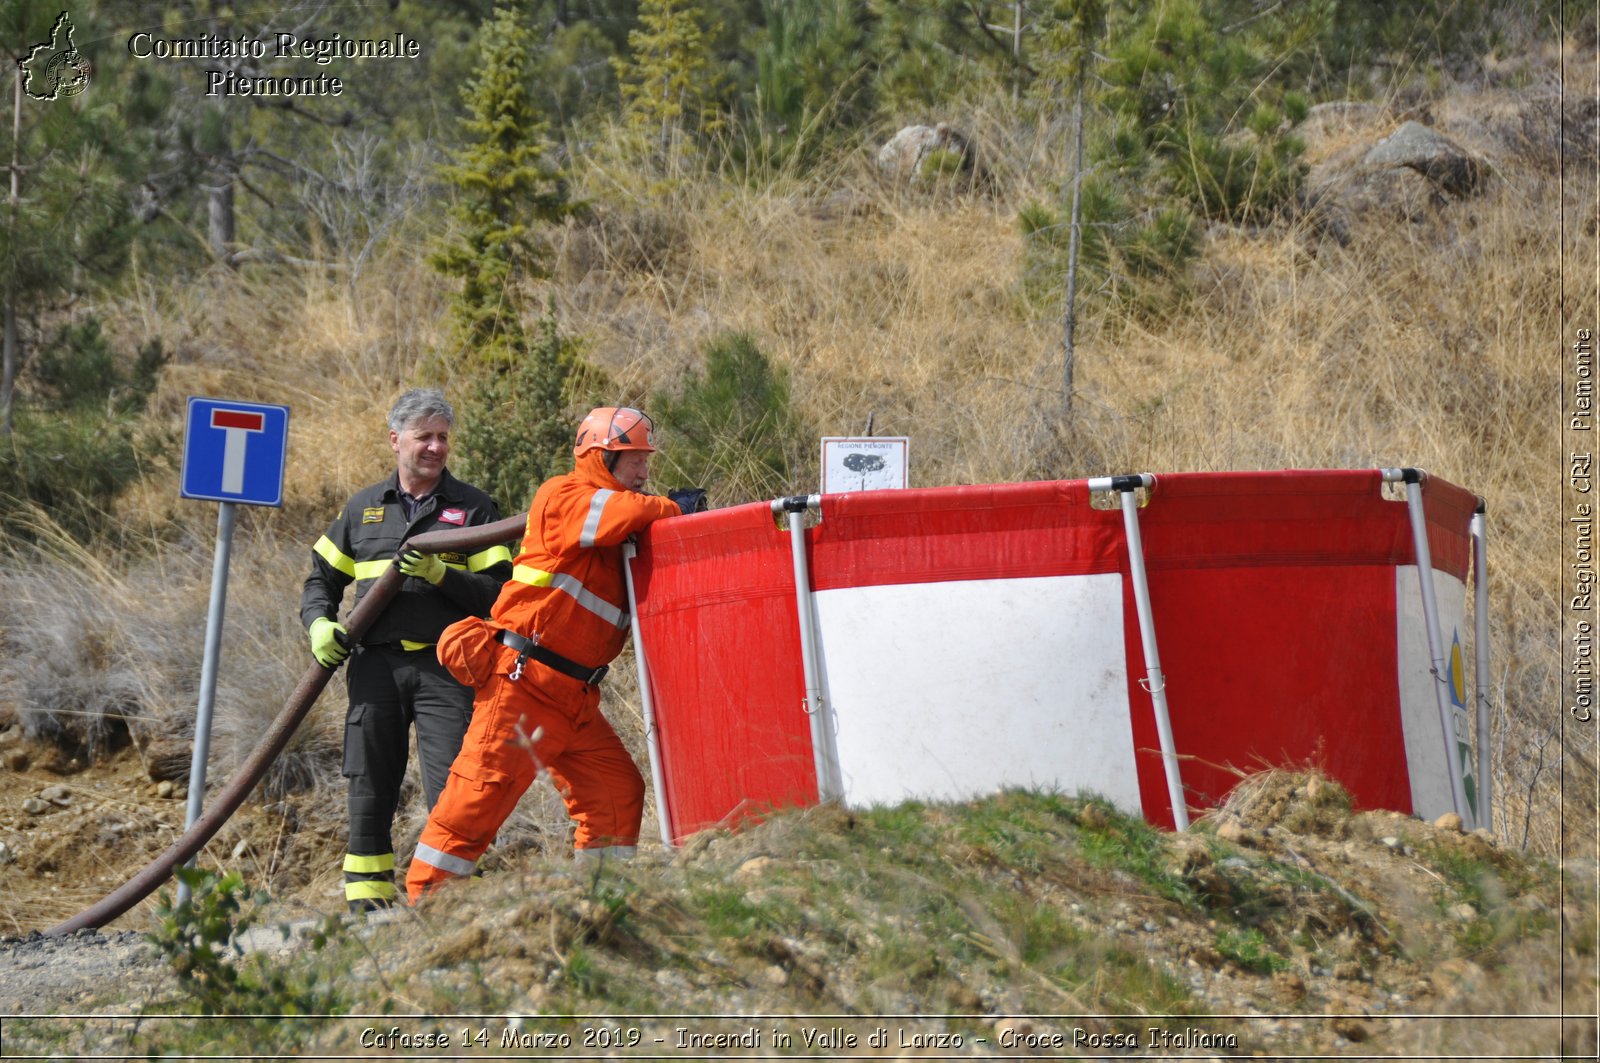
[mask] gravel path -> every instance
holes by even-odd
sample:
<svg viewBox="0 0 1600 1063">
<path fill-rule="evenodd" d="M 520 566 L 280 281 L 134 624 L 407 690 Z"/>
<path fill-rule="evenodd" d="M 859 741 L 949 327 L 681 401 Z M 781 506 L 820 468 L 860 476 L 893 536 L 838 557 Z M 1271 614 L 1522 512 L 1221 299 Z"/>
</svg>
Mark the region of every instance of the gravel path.
<svg viewBox="0 0 1600 1063">
<path fill-rule="evenodd" d="M 36 932 L 25 938 L 0 937 L 0 1015 L 14 1016 L 74 1014 L 101 1007 L 108 1000 L 118 1000 L 117 1011 L 127 1007 L 130 994 L 142 1001 L 177 989 L 169 968 L 139 931 L 102 933 L 86 929 L 74 935 L 51 938 Z"/>
<path fill-rule="evenodd" d="M 48 937 L 36 931 L 24 937 L 0 936 L 0 1018 L 103 1013 L 135 1014 L 157 1000 L 181 1001 L 184 996 L 171 967 L 139 930 L 102 932 L 86 929 L 70 936 Z M 303 917 L 283 920 L 264 919 L 238 936 L 237 945 L 244 953 L 265 952 L 282 959 L 296 951 L 301 935 L 316 929 L 321 920 Z M 366 936 L 405 915 L 399 910 L 371 914 L 352 930 Z"/>
</svg>

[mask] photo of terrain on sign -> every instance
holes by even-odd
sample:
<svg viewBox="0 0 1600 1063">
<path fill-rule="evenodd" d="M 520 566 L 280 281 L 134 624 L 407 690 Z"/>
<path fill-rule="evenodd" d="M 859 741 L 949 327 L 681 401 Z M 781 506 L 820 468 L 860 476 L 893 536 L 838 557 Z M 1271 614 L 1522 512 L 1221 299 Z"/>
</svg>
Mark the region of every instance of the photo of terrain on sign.
<svg viewBox="0 0 1600 1063">
<path fill-rule="evenodd" d="M 460 3 L 18 4 L 4 27 L 14 64 L 0 280 L 0 934 L 0 1055 L 701 1055 L 1594 1056 L 1597 849 L 1593 461 L 1600 22 L 1572 3 L 932 0 L 733 4 L 730 0 L 464 0 Z M 380 725 L 373 685 L 447 671 L 442 644 L 469 666 L 463 736 L 494 690 L 557 692 L 616 735 L 617 823 L 590 818 L 591 783 L 546 754 L 556 729 L 507 719 L 487 757 L 406 714 Z M 576 610 L 538 631 L 494 605 L 504 590 Z M 587 459 L 581 506 L 554 520 L 537 492 Z M 471 846 L 429 828 L 432 801 L 465 832 L 506 815 Z M 479 642 L 444 640 L 443 606 L 482 619 Z M 600 409 L 627 416 L 587 456 L 581 425 Z M 424 632 L 384 618 L 396 602 L 440 606 Z M 408 904 L 405 881 L 422 864 L 441 869 L 438 889 Z M 453 481 L 483 492 L 500 519 L 442 492 Z M 389 423 L 414 389 L 449 403 Z"/>
</svg>

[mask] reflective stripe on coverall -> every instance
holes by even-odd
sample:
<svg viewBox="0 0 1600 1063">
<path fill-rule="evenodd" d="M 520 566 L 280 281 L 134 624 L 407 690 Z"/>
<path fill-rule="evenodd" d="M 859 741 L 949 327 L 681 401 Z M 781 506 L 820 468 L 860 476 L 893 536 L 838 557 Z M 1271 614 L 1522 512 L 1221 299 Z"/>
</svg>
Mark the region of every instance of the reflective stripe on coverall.
<svg viewBox="0 0 1600 1063">
<path fill-rule="evenodd" d="M 423 831 L 407 876 L 407 891 L 413 901 L 445 880 L 469 873 L 540 770 L 547 770 L 577 825 L 575 847 L 580 850 L 636 845 L 643 811 L 643 780 L 632 758 L 599 709 L 600 690 L 527 659 L 520 678 L 512 681 L 517 653 L 497 643 L 494 675 L 477 692 L 471 724 L 444 790 Z M 503 586 L 491 614 L 492 623 L 526 637 L 537 635 L 543 646 L 588 668 L 607 664 L 618 655 L 630 630 L 621 547 L 626 538 L 655 520 L 682 512 L 672 500 L 626 490 L 605 468 L 602 451 L 593 450 L 578 458 L 574 472 L 544 482 L 533 501 L 512 579 Z"/>
</svg>

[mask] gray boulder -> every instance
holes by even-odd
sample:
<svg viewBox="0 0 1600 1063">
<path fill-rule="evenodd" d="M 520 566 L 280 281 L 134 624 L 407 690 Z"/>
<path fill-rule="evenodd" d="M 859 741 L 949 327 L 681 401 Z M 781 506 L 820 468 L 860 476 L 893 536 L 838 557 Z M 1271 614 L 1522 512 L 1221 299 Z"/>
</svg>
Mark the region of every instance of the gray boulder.
<svg viewBox="0 0 1600 1063">
<path fill-rule="evenodd" d="M 951 153 L 957 157 L 957 172 L 969 176 L 977 176 L 979 169 L 973 145 L 965 135 L 943 122 L 933 126 L 915 125 L 902 128 L 879 149 L 877 161 L 880 172 L 902 182 L 911 183 L 932 175 L 925 174 L 929 159 L 939 153 Z"/>
<path fill-rule="evenodd" d="M 1296 212 L 1310 223 L 1314 231 L 1345 244 L 1360 221 L 1424 223 L 1454 203 L 1482 194 L 1493 171 L 1484 153 L 1463 147 L 1458 139 L 1413 119 L 1383 132 L 1392 119 L 1371 105 L 1324 105 L 1315 109 L 1301 128 L 1307 144 L 1306 160 L 1310 165 L 1298 195 Z"/>
<path fill-rule="evenodd" d="M 1478 191 L 1487 173 L 1486 166 L 1440 133 L 1415 121 L 1406 121 L 1393 133 L 1373 145 L 1363 160 L 1364 165 L 1373 169 L 1390 169 L 1402 167 L 1418 172 L 1444 193 L 1464 198 Z"/>
</svg>

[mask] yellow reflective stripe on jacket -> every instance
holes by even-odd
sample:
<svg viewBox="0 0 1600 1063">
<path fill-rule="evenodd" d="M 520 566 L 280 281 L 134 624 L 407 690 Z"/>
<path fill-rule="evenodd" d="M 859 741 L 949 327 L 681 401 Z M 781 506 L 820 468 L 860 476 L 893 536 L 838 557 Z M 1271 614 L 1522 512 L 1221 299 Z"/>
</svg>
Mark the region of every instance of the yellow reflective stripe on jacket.
<svg viewBox="0 0 1600 1063">
<path fill-rule="evenodd" d="M 358 580 L 375 579 L 382 575 L 391 565 L 393 558 L 385 558 L 355 563 L 337 551 L 325 537 L 318 545 L 320 551 L 327 558 L 327 552 L 321 551 L 322 542 L 326 542 L 330 551 L 345 560 L 342 566 L 329 557 L 328 562 Z M 470 556 L 465 564 L 443 561 L 446 567 L 474 572 L 481 572 L 500 563 L 513 561 L 512 555 L 507 547 L 500 545 Z"/>
<path fill-rule="evenodd" d="M 351 566 L 351 574 L 357 579 L 376 579 L 389 570 L 389 563 L 394 559 L 386 557 L 376 561 L 358 561 Z"/>
<path fill-rule="evenodd" d="M 467 558 L 466 567 L 470 572 L 480 572 L 501 563 L 509 563 L 515 560 L 511 551 L 504 543 L 489 548 L 476 554 L 471 555 Z"/>
<path fill-rule="evenodd" d="M 402 650 L 410 652 L 418 651 L 429 648 L 435 643 L 427 642 L 417 642 L 403 639 L 399 641 Z"/>
<path fill-rule="evenodd" d="M 356 578 L 356 564 L 350 556 L 342 552 L 327 536 L 323 534 L 313 546 L 313 551 L 336 570 L 352 578 Z"/>
<path fill-rule="evenodd" d="M 347 854 L 344 858 L 342 871 L 363 874 L 372 874 L 395 870 L 395 857 L 393 853 L 374 855 Z"/>
<path fill-rule="evenodd" d="M 532 586 L 543 587 L 551 586 L 553 578 L 551 573 L 526 565 L 516 565 L 513 570 L 512 580 Z"/>
<path fill-rule="evenodd" d="M 514 568 L 512 579 L 529 585 L 553 588 L 569 595 L 581 606 L 607 622 L 620 628 L 628 626 L 629 621 L 628 614 L 585 588 L 581 581 L 571 575 L 547 572 L 527 565 L 519 565 Z"/>
</svg>

